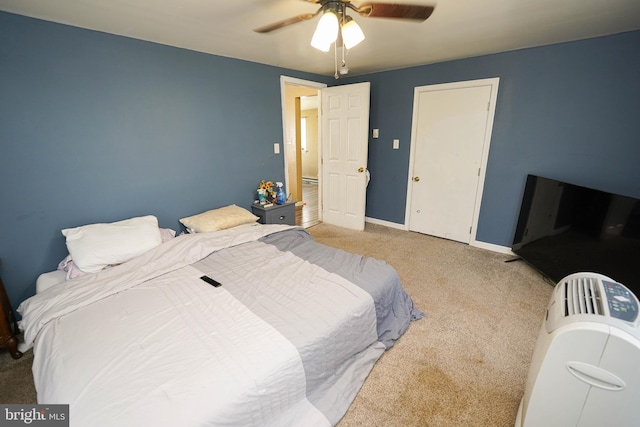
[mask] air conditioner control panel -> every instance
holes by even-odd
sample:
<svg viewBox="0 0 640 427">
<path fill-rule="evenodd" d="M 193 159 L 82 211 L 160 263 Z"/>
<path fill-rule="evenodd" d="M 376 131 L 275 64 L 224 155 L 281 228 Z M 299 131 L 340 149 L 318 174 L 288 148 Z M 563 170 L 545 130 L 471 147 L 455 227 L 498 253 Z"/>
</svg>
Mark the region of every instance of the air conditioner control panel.
<svg viewBox="0 0 640 427">
<path fill-rule="evenodd" d="M 631 291 L 619 283 L 603 280 L 602 282 L 607 298 L 607 300 L 610 316 L 616 318 L 633 323 L 638 317 L 638 301 Z"/>
</svg>

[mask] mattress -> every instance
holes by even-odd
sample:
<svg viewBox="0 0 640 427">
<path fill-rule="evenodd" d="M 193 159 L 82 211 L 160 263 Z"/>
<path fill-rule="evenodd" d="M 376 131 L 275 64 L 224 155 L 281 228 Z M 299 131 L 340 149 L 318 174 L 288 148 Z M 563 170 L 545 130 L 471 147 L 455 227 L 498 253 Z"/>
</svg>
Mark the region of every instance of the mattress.
<svg viewBox="0 0 640 427">
<path fill-rule="evenodd" d="M 40 404 L 70 404 L 71 426 L 158 426 L 235 425 L 240 426 L 335 425 L 345 413 L 378 358 L 404 333 L 410 322 L 423 316 L 401 286 L 397 273 L 388 264 L 317 244 L 302 228 L 275 225 L 247 229 L 180 236 L 125 264 L 50 287 L 20 305 L 25 341 L 34 344 L 34 380 Z M 206 275 L 222 284 L 216 287 L 200 279 Z"/>
<path fill-rule="evenodd" d="M 36 283 L 36 293 L 40 293 L 49 288 L 58 284 L 65 282 L 66 278 L 66 272 L 60 270 L 57 270 L 45 273 L 38 276 Z"/>
</svg>

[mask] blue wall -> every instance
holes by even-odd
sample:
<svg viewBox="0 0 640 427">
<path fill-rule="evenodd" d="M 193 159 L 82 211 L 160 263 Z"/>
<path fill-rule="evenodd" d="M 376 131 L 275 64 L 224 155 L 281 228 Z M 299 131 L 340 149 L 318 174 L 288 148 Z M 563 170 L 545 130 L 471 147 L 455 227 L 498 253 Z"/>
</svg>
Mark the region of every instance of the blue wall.
<svg viewBox="0 0 640 427">
<path fill-rule="evenodd" d="M 587 40 L 366 75 L 345 79 L 343 83 L 371 81 L 371 104 L 370 127 L 380 129 L 380 138 L 369 142 L 369 165 L 371 180 L 367 194 L 366 216 L 404 225 L 414 87 L 426 85 L 495 77 L 500 77 L 495 119 L 476 240 L 511 247 L 526 175 L 531 173 L 640 198 L 640 31 Z M 392 150 L 393 138 L 401 139 L 400 150 Z"/>
<path fill-rule="evenodd" d="M 415 86 L 500 76 L 500 86 L 477 240 L 510 247 L 526 175 L 533 173 L 640 198 L 640 54 L 640 32 L 366 75 L 334 81 L 331 76 L 317 76 L 60 25 L 0 12 L 0 271 L 14 306 L 33 293 L 36 275 L 52 269 L 67 254 L 60 229 L 93 222 L 117 220 L 150 213 L 159 217 L 161 227 L 179 228 L 178 218 L 228 203 L 249 207 L 257 183 L 261 178 L 283 179 L 283 157 L 273 154 L 273 143 L 283 141 L 279 77 L 284 75 L 331 84 L 371 81 L 371 128 L 380 128 L 380 139 L 370 141 L 369 168 L 373 177 L 368 190 L 367 217 L 404 224 L 413 96 Z M 400 151 L 390 148 L 393 138 L 401 139 Z"/>
<path fill-rule="evenodd" d="M 231 203 L 249 208 L 260 179 L 284 180 L 284 157 L 273 153 L 273 143 L 282 141 L 280 75 L 319 81 L 332 79 L 95 32 L 0 12 L 0 272 L 14 306 L 34 293 L 37 274 L 54 269 L 67 253 L 60 229 L 96 222 L 108 222 L 146 214 L 157 215 L 161 226 L 180 230 L 180 218 Z"/>
</svg>

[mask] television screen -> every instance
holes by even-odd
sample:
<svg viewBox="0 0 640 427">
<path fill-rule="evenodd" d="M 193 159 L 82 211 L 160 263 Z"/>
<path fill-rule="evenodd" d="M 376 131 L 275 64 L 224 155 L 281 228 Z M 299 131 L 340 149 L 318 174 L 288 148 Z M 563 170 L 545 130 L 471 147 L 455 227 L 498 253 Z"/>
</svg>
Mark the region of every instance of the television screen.
<svg viewBox="0 0 640 427">
<path fill-rule="evenodd" d="M 512 248 L 513 252 L 555 283 L 569 274 L 577 272 L 594 272 L 603 274 L 623 284 L 636 294 L 640 296 L 640 200 L 633 198 L 537 176 L 528 175 Z"/>
</svg>

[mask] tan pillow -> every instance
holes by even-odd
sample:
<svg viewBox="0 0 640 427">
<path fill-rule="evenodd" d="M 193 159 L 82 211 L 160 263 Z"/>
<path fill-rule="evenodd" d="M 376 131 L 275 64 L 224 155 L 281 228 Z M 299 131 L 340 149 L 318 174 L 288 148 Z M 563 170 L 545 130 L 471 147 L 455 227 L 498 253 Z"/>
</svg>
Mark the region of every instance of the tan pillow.
<svg viewBox="0 0 640 427">
<path fill-rule="evenodd" d="M 241 225 L 255 222 L 259 218 L 247 210 L 235 205 L 228 206 L 212 210 L 178 220 L 188 229 L 189 233 L 201 233 L 217 231 Z"/>
</svg>

